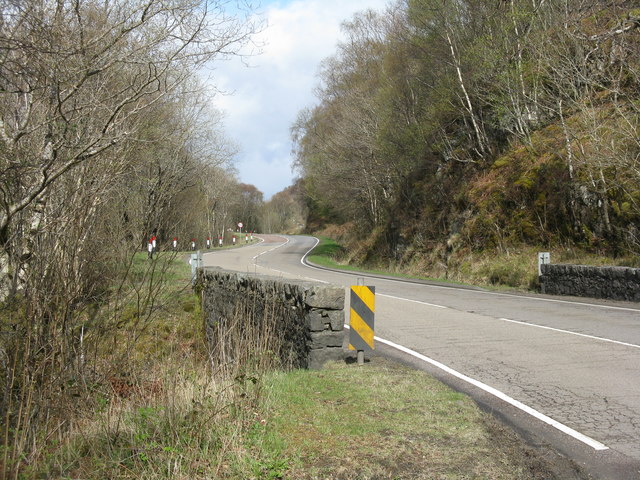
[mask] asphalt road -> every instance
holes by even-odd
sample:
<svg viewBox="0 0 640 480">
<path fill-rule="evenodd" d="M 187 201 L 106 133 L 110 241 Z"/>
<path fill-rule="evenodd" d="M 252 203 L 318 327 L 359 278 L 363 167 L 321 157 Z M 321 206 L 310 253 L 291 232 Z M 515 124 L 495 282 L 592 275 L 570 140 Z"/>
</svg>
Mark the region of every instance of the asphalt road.
<svg viewBox="0 0 640 480">
<path fill-rule="evenodd" d="M 376 326 L 377 348 L 401 360 L 427 370 L 454 387 L 471 395 L 484 407 L 510 423 L 533 443 L 551 446 L 574 460 L 596 478 L 617 479 L 640 479 L 640 304 L 571 298 L 490 292 L 479 289 L 414 282 L 329 271 L 307 266 L 301 260 L 317 241 L 311 237 L 261 235 L 262 243 L 244 248 L 211 253 L 204 256 L 205 265 L 282 277 L 301 278 L 347 286 L 356 284 L 356 277 L 366 277 L 365 284 L 376 286 Z"/>
</svg>

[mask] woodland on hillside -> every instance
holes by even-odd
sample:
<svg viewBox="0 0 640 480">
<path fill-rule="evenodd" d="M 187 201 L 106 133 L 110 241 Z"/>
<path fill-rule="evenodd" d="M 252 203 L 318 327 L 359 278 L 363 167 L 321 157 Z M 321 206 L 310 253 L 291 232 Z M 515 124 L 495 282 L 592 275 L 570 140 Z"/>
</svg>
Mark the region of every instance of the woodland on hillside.
<svg viewBox="0 0 640 480">
<path fill-rule="evenodd" d="M 437 262 L 443 262 L 460 250 L 505 252 L 517 245 L 539 246 L 569 245 L 602 255 L 634 257 L 640 254 L 640 14 L 636 0 L 399 0 L 382 13 L 370 11 L 359 14 L 343 26 L 347 38 L 321 68 L 317 105 L 302 111 L 292 129 L 298 169 L 303 180 L 311 222 L 341 224 L 365 240 L 359 260 L 406 261 L 438 251 Z"/>
</svg>

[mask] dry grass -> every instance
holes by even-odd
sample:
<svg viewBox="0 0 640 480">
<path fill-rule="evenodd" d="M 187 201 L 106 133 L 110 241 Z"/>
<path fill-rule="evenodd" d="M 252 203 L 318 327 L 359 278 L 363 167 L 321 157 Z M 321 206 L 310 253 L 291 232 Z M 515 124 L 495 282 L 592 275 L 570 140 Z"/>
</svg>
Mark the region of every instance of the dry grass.
<svg viewBox="0 0 640 480">
<path fill-rule="evenodd" d="M 226 471 L 240 472 L 236 478 L 244 478 L 247 462 L 244 440 L 246 430 L 255 419 L 261 393 L 261 375 L 274 366 L 270 350 L 274 348 L 273 329 L 253 330 L 241 327 L 239 319 L 220 338 L 237 354 L 233 357 L 212 355 L 213 351 L 228 352 L 230 348 L 209 348 L 204 339 L 200 301 L 190 288 L 190 269 L 179 256 L 167 255 L 150 262 L 142 258 L 135 258 L 126 281 L 114 289 L 114 302 L 108 303 L 94 316 L 102 321 L 85 330 L 75 360 L 67 367 L 60 362 L 61 376 L 50 379 L 48 390 L 26 376 L 34 366 L 26 364 L 13 376 L 20 379 L 21 393 L 7 411 L 7 418 L 19 420 L 4 423 L 0 470 L 2 478 L 219 478 Z M 46 422 L 31 420 L 44 409 L 47 413 Z M 44 395 L 49 390 L 57 395 Z"/>
<path fill-rule="evenodd" d="M 414 254 L 410 262 L 400 265 L 378 264 L 370 264 L 365 268 L 361 268 L 355 263 L 351 265 L 337 259 L 336 252 L 341 252 L 339 259 L 345 257 L 344 248 L 331 238 L 322 238 L 320 244 L 308 258 L 311 262 L 324 266 L 341 270 L 358 271 L 408 278 L 435 280 L 501 289 L 514 289 L 520 291 L 535 291 L 539 289 L 538 268 L 538 252 L 550 251 L 552 263 L 560 263 L 603 266 L 621 266 L 640 267 L 640 257 L 631 255 L 617 258 L 612 258 L 587 252 L 577 247 L 555 247 L 515 246 L 496 251 L 475 252 L 467 248 L 454 251 L 447 259 L 447 265 L 443 260 L 442 251 L 434 249 L 425 254 Z"/>
<path fill-rule="evenodd" d="M 254 429 L 254 443 L 271 455 L 262 454 L 269 461 L 262 464 L 261 476 L 251 478 L 280 478 L 308 480 L 437 479 L 526 479 L 581 478 L 579 472 L 570 466 L 558 474 L 556 467 L 524 445 L 520 439 L 478 408 L 468 397 L 453 391 L 422 372 L 408 368 L 376 356 L 365 367 L 335 362 L 322 372 L 295 372 L 271 375 L 268 379 L 270 392 L 268 413 L 264 423 Z"/>
<path fill-rule="evenodd" d="M 238 305 L 237 314 L 216 337 L 222 344 L 206 345 L 198 298 L 183 287 L 190 274 L 186 268 L 182 279 L 175 277 L 176 292 L 158 313 L 132 341 L 137 320 L 134 315 L 85 361 L 94 371 L 82 384 L 65 386 L 69 403 L 59 410 L 66 416 L 52 417 L 50 424 L 58 427 L 38 431 L 32 457 L 25 457 L 8 478 L 95 479 L 115 478 L 128 479 L 407 479 L 456 478 L 521 479 L 554 478 L 545 465 L 517 439 L 486 416 L 466 397 L 447 388 L 426 375 L 377 358 L 364 368 L 335 363 L 323 372 L 276 370 L 282 366 L 274 352 L 278 350 L 277 318 L 269 308 L 261 322 L 246 322 L 247 309 Z"/>
</svg>

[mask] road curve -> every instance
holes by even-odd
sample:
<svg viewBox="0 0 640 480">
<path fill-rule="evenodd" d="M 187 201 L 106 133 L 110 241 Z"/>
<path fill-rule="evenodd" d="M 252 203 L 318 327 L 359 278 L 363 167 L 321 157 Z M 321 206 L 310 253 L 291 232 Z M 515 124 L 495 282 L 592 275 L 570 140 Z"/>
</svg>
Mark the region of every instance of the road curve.
<svg viewBox="0 0 640 480">
<path fill-rule="evenodd" d="M 453 386 L 474 396 L 481 405 L 495 411 L 534 442 L 549 443 L 584 466 L 596 478 L 640 479 L 640 304 L 532 295 L 520 295 L 384 278 L 367 278 L 365 284 L 376 286 L 376 334 L 379 346 L 395 356 L 431 372 Z M 317 242 L 312 236 L 260 235 L 261 243 L 244 248 L 205 254 L 205 266 L 217 266 L 232 270 L 326 282 L 347 287 L 366 275 L 329 271 L 304 264 L 304 257 Z"/>
</svg>

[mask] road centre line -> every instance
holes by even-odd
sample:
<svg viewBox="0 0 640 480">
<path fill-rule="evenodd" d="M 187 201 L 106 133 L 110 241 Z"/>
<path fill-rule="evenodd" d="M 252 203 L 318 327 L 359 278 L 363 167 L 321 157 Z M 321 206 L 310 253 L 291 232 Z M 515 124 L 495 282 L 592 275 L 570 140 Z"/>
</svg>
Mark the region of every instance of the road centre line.
<svg viewBox="0 0 640 480">
<path fill-rule="evenodd" d="M 633 348 L 640 348 L 640 345 L 633 344 L 596 336 L 589 335 L 567 330 L 550 327 L 533 323 L 525 322 L 504 318 L 497 318 L 499 320 L 511 323 L 534 327 L 567 334 L 578 336 L 585 338 L 616 344 Z M 491 294 L 504 296 L 512 298 L 520 298 L 570 304 L 571 305 L 591 306 L 596 307 L 630 311 L 640 311 L 635 309 L 611 306 L 584 303 L 551 299 L 545 299 L 516 295 L 501 294 L 496 292 L 477 292 L 480 293 Z M 420 304 L 427 306 L 445 309 L 452 308 L 435 304 L 388 295 L 378 293 L 377 295 L 394 299 Z M 302 257 L 301 262 L 304 266 L 314 269 L 323 270 L 303 262 L 313 249 L 320 242 L 315 236 L 316 244 Z M 451 289 L 456 287 L 443 287 L 428 285 L 416 282 L 409 281 L 408 283 L 430 287 Z M 345 272 L 336 270 L 335 273 L 347 273 L 350 275 L 357 275 L 357 273 Z M 395 282 L 407 282 L 403 280 L 383 279 L 384 280 Z M 370 277 L 374 279 L 380 277 Z M 465 289 L 456 289 L 466 291 Z"/>
<path fill-rule="evenodd" d="M 287 241 L 274 247 L 270 249 L 252 257 L 252 260 L 254 260 L 254 265 L 257 265 L 256 261 L 258 257 L 267 253 L 269 253 L 288 244 L 290 241 L 290 239 L 285 237 L 281 237 L 279 238 L 283 238 Z"/>
<path fill-rule="evenodd" d="M 633 344 L 619 341 L 602 337 L 595 336 L 576 332 L 532 323 L 525 322 L 504 318 L 499 318 L 499 320 L 520 325 L 538 328 L 552 331 L 560 333 L 568 334 L 585 338 L 601 341 L 634 348 L 640 348 L 640 345 Z"/>
<path fill-rule="evenodd" d="M 278 273 L 282 275 L 290 275 L 290 272 L 286 272 L 262 265 L 259 265 L 257 260 L 260 256 L 271 252 L 288 244 L 291 239 L 284 237 L 279 237 L 285 239 L 285 242 L 274 247 L 257 255 L 252 258 L 254 266 L 258 267 Z M 316 281 L 324 284 L 328 284 L 329 282 L 322 280 L 304 276 L 298 276 L 299 277 L 308 280 Z"/>
<path fill-rule="evenodd" d="M 553 303 L 560 303 L 572 305 L 584 306 L 605 309 L 618 310 L 623 311 L 636 312 L 640 313 L 640 309 L 625 307 L 621 307 L 591 303 L 555 299 L 532 297 L 521 295 L 517 295 L 507 294 L 496 292 L 480 292 L 489 295 L 501 296 L 513 298 L 521 298 L 530 300 L 546 302 Z M 446 287 L 439 287 L 442 288 L 448 288 Z"/>
<path fill-rule="evenodd" d="M 432 307 L 443 309 L 449 309 L 449 307 L 444 306 L 421 301 L 408 299 L 400 297 L 384 294 L 382 294 L 378 293 L 377 296 L 385 297 L 389 298 L 408 302 L 415 303 L 427 306 Z"/>
<path fill-rule="evenodd" d="M 410 355 L 431 365 L 461 380 L 474 386 L 499 399 L 522 411 L 547 424 L 583 443 L 597 451 L 608 450 L 609 447 L 561 423 L 496 389 L 484 383 L 467 376 L 439 362 L 408 348 L 385 339 L 375 336 L 375 340 Z M 344 328 L 350 328 L 346 324 Z"/>
<path fill-rule="evenodd" d="M 564 433 L 597 451 L 607 450 L 610 448 L 598 441 L 569 427 L 496 389 L 484 383 L 463 374 L 435 360 L 401 345 L 376 336 L 375 340 L 410 355 L 431 365 L 459 379 L 476 387 Z M 640 348 L 639 346 L 574 332 L 502 318 L 500 320 L 508 322 L 546 329 L 593 339 L 606 341 L 618 344 Z M 549 299 L 539 299 L 528 297 L 495 293 L 497 295 L 539 300 L 552 301 L 563 303 L 574 304 L 634 311 L 638 310 L 618 307 L 613 307 L 575 302 Z M 449 308 L 443 306 L 381 294 L 378 295 L 439 308 Z M 316 242 L 312 248 L 307 251 L 301 260 L 301 264 L 310 268 L 319 269 L 305 263 L 305 259 L 320 241 L 316 238 Z M 444 287 L 432 286 L 436 288 L 453 288 L 451 287 Z M 494 294 L 493 292 L 481 292 L 483 293 Z M 356 273 L 348 273 L 352 275 L 359 275 Z M 345 329 L 350 327 L 346 324 Z"/>
</svg>

